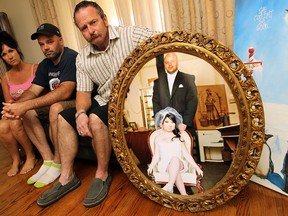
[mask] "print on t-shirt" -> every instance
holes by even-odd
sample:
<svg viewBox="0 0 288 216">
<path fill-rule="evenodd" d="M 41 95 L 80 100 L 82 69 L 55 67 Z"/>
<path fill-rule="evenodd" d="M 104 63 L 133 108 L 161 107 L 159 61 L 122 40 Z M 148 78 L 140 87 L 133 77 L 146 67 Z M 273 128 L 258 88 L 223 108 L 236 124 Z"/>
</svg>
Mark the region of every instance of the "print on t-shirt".
<svg viewBox="0 0 288 216">
<path fill-rule="evenodd" d="M 60 79 L 56 78 L 54 78 L 50 80 L 49 83 L 50 89 L 51 91 L 57 89 L 60 85 Z"/>
</svg>

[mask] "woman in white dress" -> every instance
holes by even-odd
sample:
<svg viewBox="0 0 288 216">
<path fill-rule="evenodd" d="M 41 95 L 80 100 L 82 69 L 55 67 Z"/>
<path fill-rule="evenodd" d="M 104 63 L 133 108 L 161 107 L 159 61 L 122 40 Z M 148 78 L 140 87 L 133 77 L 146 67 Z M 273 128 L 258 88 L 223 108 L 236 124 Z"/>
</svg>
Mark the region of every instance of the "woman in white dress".
<svg viewBox="0 0 288 216">
<path fill-rule="evenodd" d="M 148 174 L 151 174 L 156 164 L 158 164 L 158 170 L 161 172 L 169 172 L 169 181 L 162 189 L 169 192 L 173 193 L 173 188 L 175 184 L 179 191 L 181 195 L 187 195 L 183 180 L 182 181 L 181 172 L 187 171 L 188 164 L 181 158 L 185 158 L 196 170 L 196 174 L 203 176 L 203 172 L 186 149 L 184 142 L 181 138 L 181 132 L 179 132 L 178 128 L 181 128 L 181 124 L 183 124 L 183 118 L 174 108 L 168 107 L 159 111 L 155 116 L 155 121 L 156 129 L 160 128 L 161 132 L 160 135 L 155 138 L 155 151 L 148 169 Z"/>
</svg>

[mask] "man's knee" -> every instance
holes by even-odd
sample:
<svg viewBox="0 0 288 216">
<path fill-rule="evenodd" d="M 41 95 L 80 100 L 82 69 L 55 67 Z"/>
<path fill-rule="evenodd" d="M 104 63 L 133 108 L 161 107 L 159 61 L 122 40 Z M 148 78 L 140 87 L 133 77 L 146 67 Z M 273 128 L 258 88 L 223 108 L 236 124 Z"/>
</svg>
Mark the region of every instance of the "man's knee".
<svg viewBox="0 0 288 216">
<path fill-rule="evenodd" d="M 34 119 L 38 118 L 38 116 L 35 110 L 28 110 L 23 117 L 23 120 L 26 121 L 32 121 L 30 120 Z"/>
<path fill-rule="evenodd" d="M 92 131 L 99 130 L 103 130 L 107 129 L 107 127 L 101 119 L 100 117 L 94 114 L 90 114 L 89 117 L 89 126 Z"/>
<path fill-rule="evenodd" d="M 62 110 L 63 112 L 63 108 L 62 104 L 58 103 L 54 103 L 56 104 L 52 104 L 50 107 L 49 116 L 49 121 L 52 122 L 57 122 L 58 116 L 58 115 Z"/>
</svg>

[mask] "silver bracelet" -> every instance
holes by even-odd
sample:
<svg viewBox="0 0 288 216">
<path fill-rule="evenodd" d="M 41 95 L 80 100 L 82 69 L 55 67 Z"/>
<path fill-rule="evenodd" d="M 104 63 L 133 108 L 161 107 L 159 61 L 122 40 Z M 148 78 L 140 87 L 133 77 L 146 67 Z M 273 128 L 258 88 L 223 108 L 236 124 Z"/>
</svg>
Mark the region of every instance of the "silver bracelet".
<svg viewBox="0 0 288 216">
<path fill-rule="evenodd" d="M 85 113 L 86 115 L 86 113 L 87 112 L 83 111 L 79 113 L 78 113 L 75 118 L 75 121 L 81 114 Z"/>
</svg>

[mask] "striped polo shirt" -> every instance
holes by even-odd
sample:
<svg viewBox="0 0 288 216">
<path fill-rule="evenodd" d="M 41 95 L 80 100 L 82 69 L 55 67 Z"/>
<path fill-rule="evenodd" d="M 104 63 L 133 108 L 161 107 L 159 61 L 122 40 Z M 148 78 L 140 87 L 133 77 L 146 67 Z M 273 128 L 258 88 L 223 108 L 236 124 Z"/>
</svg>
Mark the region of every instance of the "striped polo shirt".
<svg viewBox="0 0 288 216">
<path fill-rule="evenodd" d="M 127 56 L 131 53 L 133 49 L 143 41 L 153 35 L 157 34 L 158 32 L 150 30 L 146 28 L 134 26 L 120 26 L 114 27 L 109 25 L 108 29 L 109 31 L 109 44 L 105 51 L 100 51 L 96 50 L 94 46 L 88 43 L 81 51 L 77 57 L 76 61 L 77 73 L 76 71 L 77 81 L 77 91 L 93 91 L 93 83 L 98 84 L 98 94 L 94 98 L 101 106 L 107 104 L 108 102 L 115 76 Z"/>
</svg>

